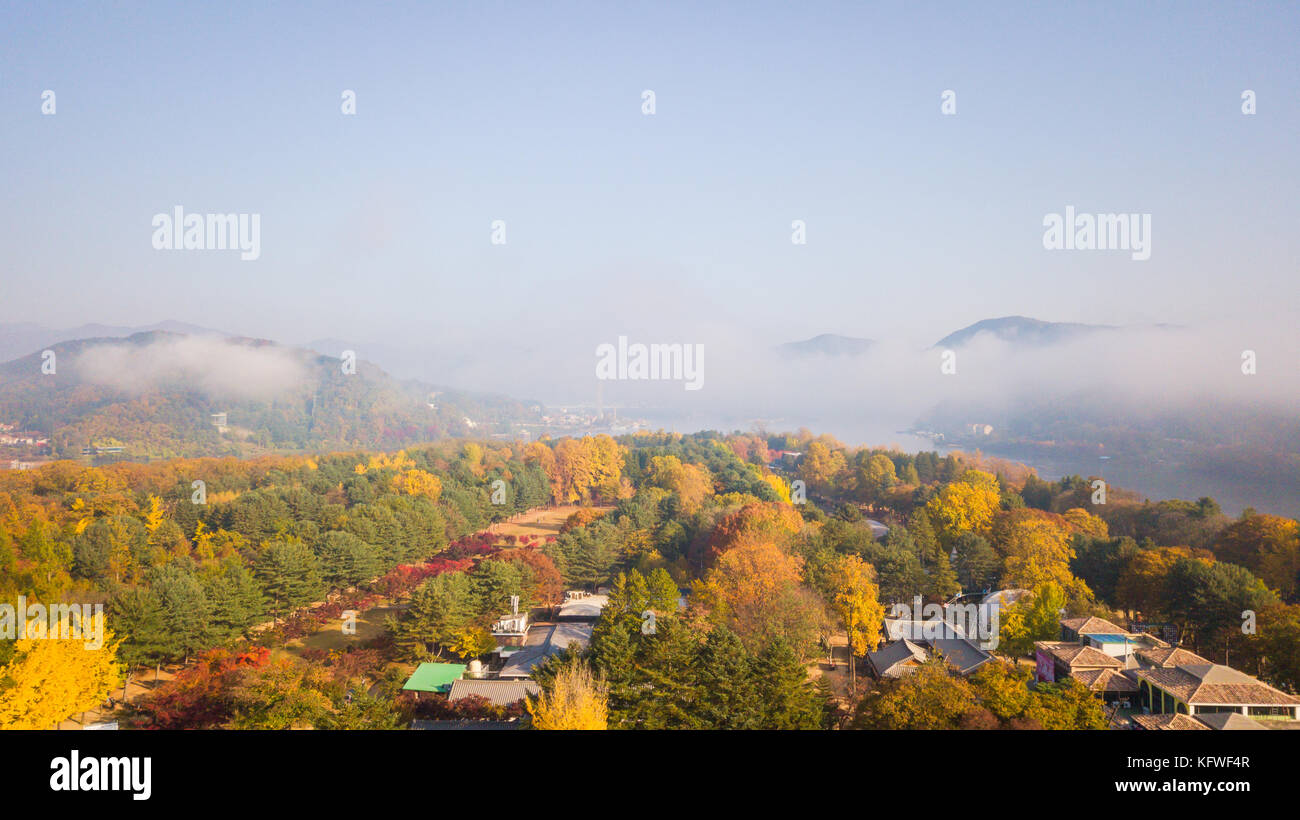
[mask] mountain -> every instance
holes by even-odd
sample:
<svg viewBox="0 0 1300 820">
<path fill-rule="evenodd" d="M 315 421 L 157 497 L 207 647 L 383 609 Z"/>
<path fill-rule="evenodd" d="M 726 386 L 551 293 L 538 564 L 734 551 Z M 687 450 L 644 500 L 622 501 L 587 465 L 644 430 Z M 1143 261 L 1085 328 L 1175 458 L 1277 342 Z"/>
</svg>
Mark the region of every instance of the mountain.
<svg viewBox="0 0 1300 820">
<path fill-rule="evenodd" d="M 41 370 L 49 358 L 38 351 L 0 365 L 0 423 L 49 435 L 55 457 L 77 457 L 85 446 L 122 447 L 124 457 L 138 459 L 224 455 L 244 456 L 273 451 L 322 451 L 361 448 L 393 449 L 446 436 L 481 435 L 512 431 L 514 422 L 536 420 L 537 411 L 508 397 L 467 393 L 421 382 L 395 379 L 377 366 L 359 359 L 349 373 L 341 359 L 261 340 L 215 335 L 190 335 L 154 329 L 120 338 L 102 337 L 52 343 L 44 348 L 53 352 L 53 374 Z M 225 425 L 219 429 L 215 415 L 225 413 Z"/>
<path fill-rule="evenodd" d="M 827 333 L 805 340 L 782 344 L 779 349 L 783 354 L 799 356 L 818 355 L 839 356 L 850 355 L 858 355 L 866 351 L 874 344 L 873 340 Z"/>
<path fill-rule="evenodd" d="M 982 320 L 952 333 L 936 342 L 935 348 L 957 348 L 969 343 L 982 334 L 987 334 L 1000 340 L 1019 345 L 1040 347 L 1053 345 L 1098 332 L 1118 329 L 1114 326 L 1073 323 L 1051 322 L 1021 316 L 1009 316 Z"/>
<path fill-rule="evenodd" d="M 58 343 L 83 339 L 108 338 L 112 337 L 123 338 L 142 332 L 164 331 L 192 335 L 230 336 L 232 334 L 171 320 L 167 320 L 150 325 L 130 327 L 92 323 L 65 329 L 56 329 L 33 323 L 0 323 L 0 361 L 9 361 L 13 359 Z"/>
</svg>

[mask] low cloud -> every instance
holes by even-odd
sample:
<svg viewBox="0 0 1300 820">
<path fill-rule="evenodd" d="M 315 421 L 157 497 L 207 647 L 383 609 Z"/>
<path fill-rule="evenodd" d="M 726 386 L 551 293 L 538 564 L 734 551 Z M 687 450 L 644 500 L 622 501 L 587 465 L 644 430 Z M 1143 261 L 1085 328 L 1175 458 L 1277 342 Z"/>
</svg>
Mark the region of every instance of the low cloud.
<svg viewBox="0 0 1300 820">
<path fill-rule="evenodd" d="M 126 342 L 99 344 L 80 352 L 73 361 L 74 372 L 84 381 L 136 394 L 171 385 L 200 390 L 208 396 L 245 399 L 271 399 L 303 383 L 307 372 L 298 357 L 289 349 L 210 337 L 187 336 L 157 340 L 143 345 Z"/>
</svg>

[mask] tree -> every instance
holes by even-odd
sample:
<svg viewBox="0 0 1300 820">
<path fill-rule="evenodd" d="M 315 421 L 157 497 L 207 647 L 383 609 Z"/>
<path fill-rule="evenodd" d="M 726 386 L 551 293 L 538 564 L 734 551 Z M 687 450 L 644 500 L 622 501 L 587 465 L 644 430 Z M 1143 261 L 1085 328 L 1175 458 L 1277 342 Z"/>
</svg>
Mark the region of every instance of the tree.
<svg viewBox="0 0 1300 820">
<path fill-rule="evenodd" d="M 1258 513 L 1253 515 L 1244 516 L 1224 529 L 1215 540 L 1213 551 L 1220 561 L 1243 566 L 1258 576 L 1269 586 L 1279 591 L 1284 600 L 1294 601 L 1297 591 L 1297 583 L 1300 578 L 1300 523 L 1292 519 Z"/>
<path fill-rule="evenodd" d="M 1047 582 L 1037 586 L 1028 600 L 1022 600 L 1011 606 L 1010 610 L 1002 613 L 998 649 L 1010 657 L 1020 657 L 1032 654 L 1035 641 L 1054 640 L 1060 635 L 1060 617 L 1067 603 L 1066 595 L 1058 584 Z"/>
<path fill-rule="evenodd" d="M 88 649 L 85 637 L 34 637 L 32 633 L 16 640 L 10 660 L 0 668 L 0 729 L 49 729 L 75 714 L 98 706 L 121 681 L 121 670 L 117 658 L 118 642 L 110 631 L 104 629 L 102 646 Z"/>
<path fill-rule="evenodd" d="M 230 641 L 245 635 L 248 629 L 260 620 L 266 612 L 266 601 L 261 588 L 252 572 L 235 556 L 229 556 L 216 565 L 205 569 L 202 578 L 205 594 L 211 609 L 210 621 L 215 639 L 221 641 Z"/>
<path fill-rule="evenodd" d="M 847 631 L 850 649 L 854 656 L 861 657 L 876 649 L 879 644 L 885 609 L 879 603 L 873 568 L 856 555 L 841 555 L 832 560 L 825 575 L 825 579 L 830 607 Z"/>
<path fill-rule="evenodd" d="M 349 531 L 330 531 L 323 536 L 319 552 L 323 579 L 337 588 L 346 588 L 371 580 L 383 573 L 383 558 L 375 548 Z"/>
<path fill-rule="evenodd" d="M 324 690 L 327 684 L 324 671 L 319 667 L 288 657 L 280 657 L 266 665 L 246 670 L 230 693 L 232 708 L 231 729 L 273 729 L 314 728 L 318 722 L 323 724 L 332 707 L 332 701 Z"/>
<path fill-rule="evenodd" d="M 950 675 L 946 662 L 936 654 L 917 666 L 913 673 L 900 678 L 882 680 L 858 705 L 852 726 L 858 729 L 959 729 L 961 717 L 973 706 L 974 692 L 969 682 Z"/>
<path fill-rule="evenodd" d="M 991 474 L 975 470 L 969 470 L 958 480 L 946 485 L 924 506 L 929 518 L 935 526 L 942 545 L 947 545 L 964 533 L 971 532 L 981 535 L 987 535 L 995 514 L 1000 504 L 1000 491 L 995 477 Z"/>
<path fill-rule="evenodd" d="M 526 709 L 532 717 L 533 728 L 541 730 L 603 730 L 607 728 L 608 716 L 608 688 L 603 678 L 592 671 L 589 664 L 579 658 L 575 657 L 555 671 L 554 675 L 543 687 L 543 691 L 526 700 Z"/>
<path fill-rule="evenodd" d="M 973 591 L 987 591 L 994 588 L 1001 576 L 1001 562 L 988 540 L 973 533 L 965 533 L 953 541 L 957 559 L 954 564 L 958 581 L 963 589 Z"/>
<path fill-rule="evenodd" d="M 712 480 L 707 469 L 693 464 L 683 463 L 677 456 L 653 456 L 647 480 L 650 485 L 667 490 L 678 498 L 681 510 L 688 515 L 698 511 L 706 499 L 713 494 Z"/>
<path fill-rule="evenodd" d="M 751 651 L 756 651 L 778 638 L 783 638 L 803 656 L 808 657 L 827 620 L 824 607 L 815 594 L 801 585 L 803 559 L 787 554 L 771 542 L 744 543 L 725 552 L 704 578 L 695 583 L 692 603 L 707 613 L 713 623 L 726 626 L 736 633 Z"/>
<path fill-rule="evenodd" d="M 299 538 L 283 538 L 271 542 L 264 550 L 257 563 L 257 574 L 263 584 L 273 614 L 281 615 L 319 599 L 324 593 L 324 584 L 321 577 L 318 559 Z"/>
<path fill-rule="evenodd" d="M 1003 586 L 1007 588 L 1033 588 L 1044 583 L 1054 583 L 1064 590 L 1071 599 L 1089 600 L 1092 596 L 1091 591 L 1070 572 L 1070 561 L 1075 557 L 1070 542 L 1070 530 L 1061 517 L 1030 508 L 1024 508 L 1008 511 L 999 515 L 993 529 L 993 543 L 1004 558 Z"/>
<path fill-rule="evenodd" d="M 431 647 L 453 640 L 458 633 L 468 627 L 476 614 L 474 597 L 469 576 L 462 572 L 445 572 L 425 581 L 412 595 L 408 609 L 399 621 L 389 617 L 387 625 L 395 644 L 407 658 L 420 659 L 427 657 Z"/>
<path fill-rule="evenodd" d="M 200 583 L 189 570 L 172 563 L 153 569 L 149 576 L 150 588 L 156 594 L 161 605 L 168 638 L 168 656 L 175 658 L 187 658 L 210 646 L 215 637 L 210 626 L 211 606 Z"/>
</svg>

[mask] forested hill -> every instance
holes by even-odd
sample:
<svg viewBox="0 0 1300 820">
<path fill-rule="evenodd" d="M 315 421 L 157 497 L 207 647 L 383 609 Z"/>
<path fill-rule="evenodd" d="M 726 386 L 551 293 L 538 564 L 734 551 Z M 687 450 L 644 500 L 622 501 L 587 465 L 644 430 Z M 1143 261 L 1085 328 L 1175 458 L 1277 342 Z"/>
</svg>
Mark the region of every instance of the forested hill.
<svg viewBox="0 0 1300 820">
<path fill-rule="evenodd" d="M 367 361 L 358 359 L 350 370 L 342 360 L 262 340 L 204 337 L 151 330 L 124 338 L 98 338 L 63 342 L 0 365 L 0 423 L 48 435 L 54 457 L 76 457 L 88 446 L 123 448 L 120 454 L 131 459 L 206 456 L 244 456 L 273 451 L 400 447 L 453 435 L 485 435 L 509 428 L 510 423 L 537 416 L 527 405 L 506 397 L 470 394 L 412 381 L 399 381 Z M 218 427 L 219 413 L 225 413 L 226 427 Z"/>
</svg>

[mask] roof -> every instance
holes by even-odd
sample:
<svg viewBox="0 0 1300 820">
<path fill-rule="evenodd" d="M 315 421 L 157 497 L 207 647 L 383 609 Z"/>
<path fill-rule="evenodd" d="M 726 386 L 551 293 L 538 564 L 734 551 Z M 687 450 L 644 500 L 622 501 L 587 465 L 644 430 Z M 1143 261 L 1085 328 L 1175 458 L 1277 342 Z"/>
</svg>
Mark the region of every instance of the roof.
<svg viewBox="0 0 1300 820">
<path fill-rule="evenodd" d="M 1217 730 L 1267 730 L 1266 727 L 1246 716 L 1239 713 L 1211 713 L 1195 715 L 1197 719 L 1211 728 Z"/>
<path fill-rule="evenodd" d="M 1158 715 L 1134 715 L 1132 719 L 1141 729 L 1150 730 L 1208 730 L 1209 728 L 1194 718 L 1183 714 L 1160 714 Z"/>
<path fill-rule="evenodd" d="M 915 641 L 927 641 L 933 638 L 957 638 L 964 637 L 964 632 L 959 625 L 935 618 L 927 621 L 884 618 L 883 627 L 888 640 L 892 642 L 906 638 Z"/>
<path fill-rule="evenodd" d="M 1133 670 L 1136 676 L 1193 705 L 1291 705 L 1300 704 L 1300 697 L 1289 695 L 1228 666 L 1213 664 L 1196 664 Z"/>
<path fill-rule="evenodd" d="M 1101 643 L 1110 644 L 1120 644 L 1137 643 L 1137 639 L 1121 633 L 1087 633 L 1087 637 L 1091 640 Z"/>
<path fill-rule="evenodd" d="M 1066 619 L 1061 621 L 1061 626 L 1074 632 L 1078 635 L 1100 633 L 1125 634 L 1126 630 L 1106 620 L 1092 616 Z"/>
<path fill-rule="evenodd" d="M 1049 654 L 1066 664 L 1073 674 L 1075 669 L 1102 668 L 1121 668 L 1125 665 L 1121 660 L 1089 646 L 1071 642 L 1039 641 L 1035 643 L 1036 648 Z"/>
<path fill-rule="evenodd" d="M 931 648 L 940 652 L 944 660 L 961 674 L 969 674 L 982 665 L 992 659 L 991 655 L 969 640 L 958 638 L 954 639 L 936 639 L 928 642 Z"/>
<path fill-rule="evenodd" d="M 1138 688 L 1137 683 L 1118 670 L 1106 668 L 1108 669 L 1089 669 L 1072 672 L 1071 676 L 1087 687 L 1090 691 L 1099 692 L 1136 692 Z"/>
<path fill-rule="evenodd" d="M 876 651 L 867 653 L 868 662 L 879 677 L 897 677 L 905 673 L 913 662 L 924 662 L 928 656 L 924 648 L 909 640 L 904 639 L 891 643 Z"/>
<path fill-rule="evenodd" d="M 550 625 L 534 625 L 527 638 L 527 643 L 524 648 L 510 655 L 498 675 L 503 678 L 525 678 L 531 676 L 532 668 L 574 643 L 584 647 L 589 643 L 593 628 L 590 624 L 574 623 L 561 623 Z"/>
<path fill-rule="evenodd" d="M 540 687 L 536 682 L 529 680 L 489 680 L 463 679 L 452 682 L 448 701 L 454 702 L 470 696 L 481 696 L 497 706 L 508 706 L 541 691 Z"/>
<path fill-rule="evenodd" d="M 998 604 L 1001 607 L 1006 607 L 1016 603 L 1027 596 L 1033 595 L 1031 591 L 1026 589 L 1005 589 L 991 592 L 984 596 L 980 603 L 984 605 Z"/>
<path fill-rule="evenodd" d="M 477 720 L 469 719 L 447 720 L 424 720 L 418 719 L 412 721 L 410 728 L 417 730 L 512 730 L 520 728 L 519 720 Z"/>
<path fill-rule="evenodd" d="M 1135 653 L 1139 659 L 1153 666 L 1166 667 L 1174 667 L 1182 665 L 1204 665 L 1212 663 L 1206 659 L 1187 650 L 1174 647 L 1155 647 L 1153 648 L 1136 650 Z"/>
<path fill-rule="evenodd" d="M 559 606 L 558 619 L 563 620 L 579 620 L 594 621 L 599 618 L 601 611 L 608 602 L 608 596 L 603 594 L 594 594 L 583 597 L 567 600 Z"/>
<path fill-rule="evenodd" d="M 409 690 L 429 692 L 446 692 L 453 682 L 462 676 L 467 668 L 465 664 L 431 663 L 421 663 L 403 686 L 403 690 Z"/>
</svg>

